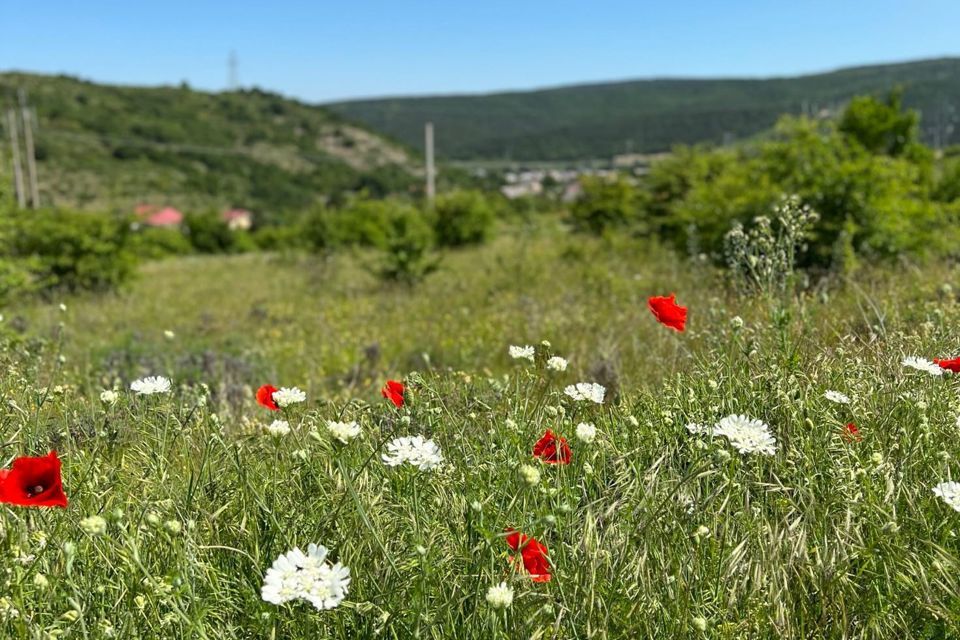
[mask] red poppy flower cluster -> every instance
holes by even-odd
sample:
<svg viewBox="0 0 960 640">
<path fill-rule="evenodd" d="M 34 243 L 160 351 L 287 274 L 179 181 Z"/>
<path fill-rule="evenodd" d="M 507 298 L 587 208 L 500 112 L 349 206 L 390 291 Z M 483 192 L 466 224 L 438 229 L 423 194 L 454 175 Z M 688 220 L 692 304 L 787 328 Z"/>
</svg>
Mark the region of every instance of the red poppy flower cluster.
<svg viewBox="0 0 960 640">
<path fill-rule="evenodd" d="M 536 442 L 533 448 L 533 456 L 538 458 L 548 464 L 569 464 L 572 457 L 572 452 L 565 438 L 557 436 L 552 430 L 547 429 L 543 436 Z"/>
<path fill-rule="evenodd" d="M 11 469 L 0 470 L 0 502 L 13 505 L 29 507 L 66 507 L 68 503 L 67 497 L 63 489 L 61 473 L 61 462 L 54 450 L 46 456 L 38 457 L 21 457 L 14 460 Z"/>
<path fill-rule="evenodd" d="M 675 294 L 670 294 L 670 297 L 660 296 L 653 296 L 648 299 L 648 307 L 655 317 L 657 321 L 666 326 L 679 332 L 684 332 L 687 315 L 687 308 L 678 305 L 675 301 Z"/>
<path fill-rule="evenodd" d="M 404 406 L 404 397 L 405 387 L 401 382 L 393 380 L 388 380 L 381 390 L 381 395 L 395 405 L 395 407 L 400 408 Z"/>
<path fill-rule="evenodd" d="M 273 398 L 273 394 L 279 389 L 269 384 L 264 384 L 257 390 L 256 395 L 257 402 L 262 406 L 270 410 L 275 411 L 279 410 L 279 407 Z"/>
<path fill-rule="evenodd" d="M 937 365 L 943 369 L 950 371 L 954 373 L 960 373 L 960 357 L 950 359 L 934 359 L 933 362 Z"/>
<path fill-rule="evenodd" d="M 534 582 L 547 582 L 552 579 L 551 568 L 547 547 L 535 539 L 520 533 L 512 529 L 507 529 L 506 543 L 514 551 L 520 551 L 520 556 L 525 569 L 531 576 Z"/>
</svg>

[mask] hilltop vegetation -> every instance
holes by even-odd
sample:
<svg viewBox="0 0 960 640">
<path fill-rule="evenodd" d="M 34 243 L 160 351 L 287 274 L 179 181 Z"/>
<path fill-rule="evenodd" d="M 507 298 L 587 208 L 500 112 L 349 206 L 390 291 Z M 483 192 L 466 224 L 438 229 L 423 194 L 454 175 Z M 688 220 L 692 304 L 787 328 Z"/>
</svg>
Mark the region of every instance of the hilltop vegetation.
<svg viewBox="0 0 960 640">
<path fill-rule="evenodd" d="M 925 124 L 924 139 L 931 143 L 937 136 L 941 145 L 960 141 L 960 126 L 948 133 L 952 105 L 960 105 L 960 59 L 942 59 L 863 67 L 800 77 L 747 80 L 733 79 L 658 79 L 563 87 L 544 90 L 477 95 L 355 100 L 327 105 L 333 111 L 416 148 L 422 148 L 423 122 L 433 121 L 437 132 L 438 156 L 449 159 L 572 160 L 609 157 L 626 151 L 653 152 L 668 150 L 675 144 L 716 143 L 752 136 L 772 127 L 782 114 L 818 113 L 822 108 L 836 112 L 853 96 L 863 94 L 885 94 L 898 85 L 904 87 L 905 105 L 923 111 Z"/>
<path fill-rule="evenodd" d="M 256 211 L 263 220 L 329 200 L 337 201 L 349 192 L 366 192 L 374 196 L 407 191 L 419 184 L 417 164 L 404 148 L 346 121 L 330 111 L 254 89 L 214 94 L 192 90 L 187 86 L 150 88 L 101 85 L 72 78 L 10 73 L 0 75 L 0 103 L 14 104 L 17 89 L 25 90 L 38 119 L 37 149 L 41 202 L 46 206 L 130 212 L 137 203 L 170 204 L 190 211 L 240 206 Z"/>
</svg>

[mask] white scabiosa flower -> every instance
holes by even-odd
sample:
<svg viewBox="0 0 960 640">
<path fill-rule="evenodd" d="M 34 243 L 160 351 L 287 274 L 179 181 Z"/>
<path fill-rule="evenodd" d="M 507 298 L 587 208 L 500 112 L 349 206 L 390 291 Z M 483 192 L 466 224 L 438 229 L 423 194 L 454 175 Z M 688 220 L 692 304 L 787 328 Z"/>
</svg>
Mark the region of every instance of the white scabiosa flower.
<svg viewBox="0 0 960 640">
<path fill-rule="evenodd" d="M 828 400 L 835 403 L 842 404 L 850 404 L 852 400 L 848 396 L 840 392 L 833 390 L 828 390 L 824 392 L 824 397 Z"/>
<path fill-rule="evenodd" d="M 282 408 L 295 404 L 304 402 L 306 398 L 305 392 L 296 387 L 289 388 L 283 387 L 272 393 L 272 398 L 277 405 Z"/>
<path fill-rule="evenodd" d="M 564 389 L 564 393 L 575 401 L 590 401 L 599 404 L 603 403 L 605 395 L 605 387 L 596 383 L 588 383 L 583 382 L 573 385 L 569 385 Z"/>
<path fill-rule="evenodd" d="M 590 423 L 579 423 L 576 427 L 575 433 L 578 439 L 583 442 L 589 444 L 595 441 L 597 430 L 594 424 Z"/>
<path fill-rule="evenodd" d="M 278 605 L 298 599 L 309 601 L 315 608 L 322 610 L 335 608 L 341 603 L 348 592 L 351 571 L 340 563 L 331 564 L 327 559 L 328 551 L 323 545 L 309 544 L 306 554 L 297 548 L 279 556 L 266 573 L 261 591 L 262 600 Z"/>
<path fill-rule="evenodd" d="M 727 437 L 733 447 L 743 454 L 754 453 L 760 453 L 766 455 L 774 455 L 776 451 L 776 439 L 771 433 L 768 425 L 759 420 L 742 415 L 730 415 L 721 419 L 714 429 L 714 434 Z"/>
<path fill-rule="evenodd" d="M 131 383 L 130 389 L 138 395 L 168 394 L 171 390 L 171 384 L 170 380 L 162 376 L 152 376 L 136 380 Z"/>
<path fill-rule="evenodd" d="M 346 444 L 360 433 L 360 427 L 356 421 L 346 422 L 342 422 L 329 420 L 327 423 L 327 429 L 332 436 L 344 444 Z"/>
<path fill-rule="evenodd" d="M 948 505 L 956 511 L 960 512 L 960 482 L 952 481 L 939 483 L 932 489 L 933 493 L 939 497 Z"/>
<path fill-rule="evenodd" d="M 503 609 L 507 608 L 512 604 L 514 595 L 514 590 L 505 583 L 507 582 L 502 582 L 497 585 L 494 585 L 489 588 L 485 597 L 487 602 L 494 608 Z"/>
<path fill-rule="evenodd" d="M 540 482 L 541 476 L 540 472 L 537 468 L 527 464 L 519 466 L 519 472 L 521 477 L 525 483 L 531 486 L 535 486 Z"/>
<path fill-rule="evenodd" d="M 407 463 L 417 467 L 421 470 L 433 470 L 441 464 L 443 459 L 439 446 L 435 442 L 420 435 L 415 436 L 405 436 L 396 438 L 387 444 L 387 451 L 381 456 L 384 463 L 390 466 L 397 466 Z"/>
<path fill-rule="evenodd" d="M 546 365 L 547 369 L 558 372 L 562 372 L 566 370 L 568 365 L 568 361 L 560 356 L 552 356 L 547 360 Z"/>
<path fill-rule="evenodd" d="M 923 358 L 912 356 L 907 356 L 902 361 L 903 366 L 927 373 L 936 376 L 943 376 L 944 370 L 940 366 L 930 361 Z"/>
<path fill-rule="evenodd" d="M 102 391 L 99 397 L 102 403 L 109 405 L 113 405 L 118 401 L 119 395 L 117 391 L 111 389 Z"/>
<path fill-rule="evenodd" d="M 284 420 L 276 420 L 264 428 L 266 433 L 274 437 L 280 437 L 288 435 L 291 430 L 288 422 Z"/>
<path fill-rule="evenodd" d="M 514 359 L 525 359 L 530 361 L 534 361 L 535 355 L 535 348 L 529 345 L 521 346 L 511 345 L 508 350 L 510 357 Z"/>
</svg>

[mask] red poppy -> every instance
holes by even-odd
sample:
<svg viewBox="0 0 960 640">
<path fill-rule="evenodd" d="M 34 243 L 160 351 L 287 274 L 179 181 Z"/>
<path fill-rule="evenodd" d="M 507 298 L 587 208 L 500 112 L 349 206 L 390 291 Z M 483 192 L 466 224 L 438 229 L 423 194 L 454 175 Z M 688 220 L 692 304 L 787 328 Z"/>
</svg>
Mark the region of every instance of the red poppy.
<svg viewBox="0 0 960 640">
<path fill-rule="evenodd" d="M 278 389 L 272 385 L 266 384 L 258 388 L 256 395 L 257 402 L 262 406 L 268 409 L 275 411 L 279 410 L 279 407 L 273 399 L 273 395 Z"/>
<path fill-rule="evenodd" d="M 857 426 L 852 422 L 845 425 L 842 434 L 843 439 L 848 442 L 860 442 L 863 438 Z"/>
<path fill-rule="evenodd" d="M 943 369 L 948 370 L 955 373 L 960 373 L 960 357 L 950 359 L 935 359 L 932 361 Z"/>
<path fill-rule="evenodd" d="M 687 314 L 687 308 L 677 305 L 675 301 L 675 294 L 671 294 L 669 297 L 659 296 L 653 296 L 648 299 L 648 307 L 653 314 L 660 323 L 679 332 L 684 331 Z"/>
<path fill-rule="evenodd" d="M 404 397 L 405 387 L 401 382 L 389 379 L 381 390 L 381 393 L 383 397 L 391 401 L 397 408 L 401 408 L 404 404 Z"/>
<path fill-rule="evenodd" d="M 21 457 L 14 460 L 11 469 L 0 470 L 0 502 L 21 506 L 34 507 L 66 507 L 68 503 L 67 497 L 63 490 L 61 474 L 61 463 L 55 451 L 51 451 L 46 457 Z"/>
<path fill-rule="evenodd" d="M 539 458 L 544 462 L 551 464 L 569 464 L 571 459 L 572 453 L 570 448 L 565 439 L 556 435 L 548 428 L 543 436 L 536 442 L 533 448 L 533 456 Z"/>
<path fill-rule="evenodd" d="M 551 580 L 552 576 L 547 547 L 538 541 L 512 529 L 507 529 L 508 534 L 506 540 L 511 549 L 515 551 L 520 550 L 522 561 L 527 572 L 530 573 L 534 582 L 546 582 Z"/>
</svg>

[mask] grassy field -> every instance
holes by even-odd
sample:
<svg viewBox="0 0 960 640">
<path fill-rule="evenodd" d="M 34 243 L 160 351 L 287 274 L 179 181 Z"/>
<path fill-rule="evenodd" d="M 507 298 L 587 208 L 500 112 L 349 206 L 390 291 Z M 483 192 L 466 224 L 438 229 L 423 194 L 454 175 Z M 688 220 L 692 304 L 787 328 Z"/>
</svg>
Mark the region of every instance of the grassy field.
<svg viewBox="0 0 960 640">
<path fill-rule="evenodd" d="M 6 572 L 0 596 L 0 636 L 95 638 L 774 638 L 947 638 L 960 636 L 960 515 L 931 492 L 934 485 L 960 475 L 960 379 L 904 368 L 903 356 L 960 356 L 960 270 L 946 264 L 871 270 L 789 300 L 735 295 L 711 267 L 693 265 L 641 240 L 576 238 L 546 224 L 512 229 L 487 246 L 447 255 L 441 270 L 415 289 L 383 286 L 368 274 L 365 254 L 317 258 L 271 255 L 179 259 L 148 264 L 128 291 L 104 297 L 80 296 L 4 313 L 0 377 L 5 460 L 58 450 L 70 506 L 65 510 L 3 509 L 1 546 Z M 350 590 L 338 608 L 320 611 L 303 600 L 276 606 L 260 598 L 265 574 L 279 554 L 320 543 L 351 572 Z M 743 414 L 764 421 L 777 440 L 774 455 L 738 452 L 724 436 L 689 432 L 688 423 L 713 425 L 729 414 Z M 380 457 L 393 437 L 420 434 L 435 441 L 444 460 L 437 469 L 385 465 Z M 533 537 L 547 547 L 551 580 L 539 583 L 511 558 L 508 527 Z M 674 292 L 689 309 L 688 329 L 680 335 L 656 323 L 646 307 L 647 296 Z M 304 389 L 307 401 L 274 413 L 256 404 L 252 394 L 262 383 Z M 543 464 L 530 453 L 547 428 L 568 439 L 570 464 Z M 170 393 L 136 397 L 128 384 L 145 375 L 167 375 L 175 383 Z M 606 403 L 576 402 L 563 389 L 582 380 L 607 387 Z M 397 409 L 377 393 L 388 377 L 407 382 L 406 405 Z M 357 421 L 361 434 L 344 444 L 329 434 L 326 421 Z M 497 609 L 485 596 L 502 581 L 514 590 L 511 606 Z M 509 345 L 539 345 L 536 363 L 509 358 Z M 543 366 L 548 351 L 571 361 L 564 373 Z M 286 435 L 268 435 L 264 428 L 281 416 L 291 427 Z M 580 422 L 596 426 L 592 443 L 577 437 Z M 848 395 L 850 405 L 827 401 L 827 389 Z M 120 393 L 113 405 L 98 398 L 111 387 Z M 859 439 L 844 432 L 855 421 Z"/>
</svg>

